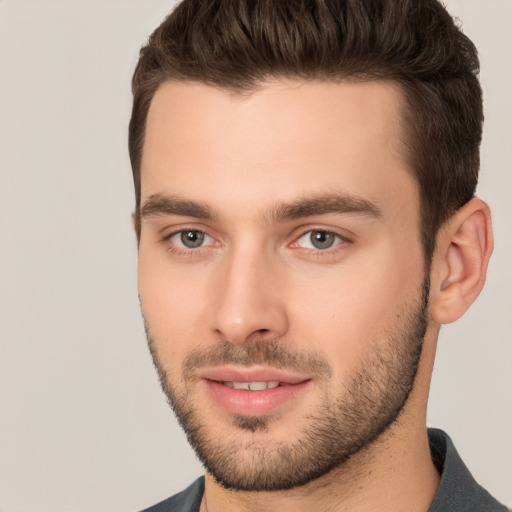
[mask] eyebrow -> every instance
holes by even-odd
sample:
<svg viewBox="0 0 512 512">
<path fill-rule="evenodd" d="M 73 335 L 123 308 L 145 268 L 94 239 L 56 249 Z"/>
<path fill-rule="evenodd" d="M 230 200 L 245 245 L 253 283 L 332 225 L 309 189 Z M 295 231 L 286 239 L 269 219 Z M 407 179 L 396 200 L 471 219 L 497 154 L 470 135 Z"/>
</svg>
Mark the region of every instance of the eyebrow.
<svg viewBox="0 0 512 512">
<path fill-rule="evenodd" d="M 352 214 L 376 218 L 380 218 L 382 214 L 381 210 L 373 203 L 363 198 L 343 193 L 332 193 L 300 199 L 291 203 L 274 206 L 270 213 L 265 215 L 267 222 L 272 223 L 277 223 L 288 220 L 294 220 L 316 215 L 337 214 Z"/>
<path fill-rule="evenodd" d="M 149 197 L 141 209 L 140 216 L 141 220 L 149 217 L 165 215 L 174 215 L 187 216 L 205 220 L 216 220 L 217 216 L 207 204 L 199 202 L 183 199 L 176 196 L 170 196 L 159 194 L 154 194 Z"/>
<path fill-rule="evenodd" d="M 352 214 L 376 218 L 380 218 L 382 214 L 381 210 L 373 203 L 363 198 L 343 193 L 331 193 L 299 199 L 290 203 L 285 203 L 276 205 L 263 215 L 264 221 L 269 224 L 277 224 L 284 221 L 299 219 L 316 215 L 337 214 Z M 203 220 L 217 220 L 218 216 L 214 210 L 205 203 L 188 200 L 175 196 L 170 196 L 159 194 L 154 194 L 148 198 L 141 209 L 140 216 L 141 220 L 152 216 L 173 215 L 188 216 Z"/>
</svg>

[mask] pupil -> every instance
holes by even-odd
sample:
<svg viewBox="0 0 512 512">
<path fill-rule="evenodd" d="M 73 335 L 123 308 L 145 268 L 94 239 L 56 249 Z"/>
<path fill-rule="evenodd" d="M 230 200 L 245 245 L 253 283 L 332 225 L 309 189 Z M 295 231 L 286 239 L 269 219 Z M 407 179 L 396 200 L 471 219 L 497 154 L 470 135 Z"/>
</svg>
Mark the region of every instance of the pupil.
<svg viewBox="0 0 512 512">
<path fill-rule="evenodd" d="M 319 249 L 324 249 L 329 248 L 333 245 L 334 241 L 334 237 L 331 233 L 320 231 L 314 231 L 311 235 L 311 241 L 314 246 Z"/>
<path fill-rule="evenodd" d="M 204 238 L 204 233 L 197 231 L 184 231 L 181 235 L 181 240 L 184 245 L 189 248 L 196 248 L 202 245 Z"/>
</svg>

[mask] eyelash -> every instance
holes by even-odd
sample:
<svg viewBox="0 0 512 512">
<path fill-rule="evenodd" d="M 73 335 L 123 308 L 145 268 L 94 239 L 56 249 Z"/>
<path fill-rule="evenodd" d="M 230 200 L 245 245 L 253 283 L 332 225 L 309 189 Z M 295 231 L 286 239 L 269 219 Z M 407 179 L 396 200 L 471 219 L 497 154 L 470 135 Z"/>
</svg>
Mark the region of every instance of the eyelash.
<svg viewBox="0 0 512 512">
<path fill-rule="evenodd" d="M 167 250 L 172 253 L 181 256 L 195 256 L 200 255 L 207 246 L 200 246 L 196 248 L 189 248 L 177 246 L 174 242 L 173 244 L 171 240 L 174 236 L 184 233 L 188 232 L 192 232 L 203 235 L 214 240 L 214 238 L 209 235 L 203 230 L 191 227 L 187 227 L 174 231 L 164 236 L 162 240 L 167 246 Z"/>
<path fill-rule="evenodd" d="M 318 257 L 331 256 L 336 252 L 343 249 L 348 245 L 354 243 L 349 238 L 334 231 L 318 228 L 310 228 L 305 230 L 298 236 L 294 240 L 289 246 L 296 250 L 302 249 Z M 203 230 L 191 227 L 184 227 L 184 228 L 174 231 L 166 235 L 162 238 L 162 242 L 167 243 L 167 250 L 174 254 L 181 256 L 187 256 L 191 257 L 201 255 L 204 249 L 210 246 L 208 245 L 204 246 L 202 245 L 196 248 L 191 248 L 181 247 L 170 241 L 174 236 L 188 232 L 192 232 L 203 235 L 213 240 L 216 240 Z M 326 235 L 333 235 L 338 241 L 338 243 L 335 241 L 333 246 L 323 249 L 316 248 L 294 247 L 304 236 L 315 232 L 322 233 Z M 217 241 L 215 245 L 219 245 Z"/>
<path fill-rule="evenodd" d="M 337 232 L 319 228 L 311 228 L 306 230 L 300 235 L 296 238 L 292 245 L 292 246 L 298 243 L 298 241 L 305 237 L 305 236 L 309 234 L 311 238 L 312 233 L 321 233 L 325 235 L 332 235 L 335 239 L 332 246 L 328 247 L 324 249 L 316 248 L 312 248 L 298 247 L 308 251 L 310 251 L 319 257 L 332 255 L 336 251 L 340 250 L 348 244 L 352 243 L 351 240 Z M 336 244 L 336 238 L 339 241 Z"/>
</svg>

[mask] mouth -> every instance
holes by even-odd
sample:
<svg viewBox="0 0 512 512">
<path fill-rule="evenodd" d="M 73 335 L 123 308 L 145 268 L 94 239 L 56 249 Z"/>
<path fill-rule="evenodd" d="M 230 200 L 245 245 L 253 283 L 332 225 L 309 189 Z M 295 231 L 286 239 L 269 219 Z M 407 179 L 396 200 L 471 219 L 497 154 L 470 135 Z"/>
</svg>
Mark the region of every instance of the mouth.
<svg viewBox="0 0 512 512">
<path fill-rule="evenodd" d="M 206 388 L 209 398 L 226 413 L 247 416 L 256 416 L 270 413 L 300 399 L 313 382 L 309 376 L 295 374 L 284 371 L 265 368 L 247 368 L 224 367 L 207 369 L 199 374 L 200 380 Z"/>
</svg>

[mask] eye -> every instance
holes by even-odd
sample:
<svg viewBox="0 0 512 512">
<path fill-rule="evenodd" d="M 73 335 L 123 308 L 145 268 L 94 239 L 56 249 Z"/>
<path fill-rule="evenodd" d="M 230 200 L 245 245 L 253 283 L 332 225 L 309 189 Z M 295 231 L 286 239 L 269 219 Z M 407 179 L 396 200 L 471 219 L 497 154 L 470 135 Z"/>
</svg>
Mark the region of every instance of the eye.
<svg viewBox="0 0 512 512">
<path fill-rule="evenodd" d="M 186 229 L 173 233 L 170 237 L 169 235 L 169 240 L 175 245 L 179 247 L 183 247 L 189 249 L 194 249 L 202 247 L 204 245 L 209 245 L 213 242 L 212 238 L 202 231 L 190 229 Z"/>
<path fill-rule="evenodd" d="M 320 230 L 311 230 L 301 236 L 296 243 L 300 246 L 304 248 L 310 249 L 325 250 L 330 248 L 343 242 L 345 240 L 339 235 L 328 231 Z"/>
</svg>

